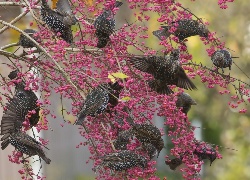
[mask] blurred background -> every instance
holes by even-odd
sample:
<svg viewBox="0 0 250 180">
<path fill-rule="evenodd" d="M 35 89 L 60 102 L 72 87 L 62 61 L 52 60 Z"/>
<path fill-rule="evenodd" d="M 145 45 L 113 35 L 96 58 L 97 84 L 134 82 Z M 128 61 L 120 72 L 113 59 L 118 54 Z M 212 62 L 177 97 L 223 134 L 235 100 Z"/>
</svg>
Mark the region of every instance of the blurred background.
<svg viewBox="0 0 250 180">
<path fill-rule="evenodd" d="M 196 130 L 197 138 L 210 143 L 219 145 L 225 147 L 219 149 L 224 159 L 218 159 L 210 166 L 206 159 L 201 172 L 201 178 L 205 180 L 221 180 L 250 179 L 250 124 L 249 111 L 245 114 L 239 114 L 238 110 L 244 107 L 249 109 L 249 104 L 243 104 L 237 109 L 232 109 L 227 105 L 230 100 L 230 95 L 221 95 L 217 92 L 221 89 L 217 85 L 214 89 L 208 89 L 205 85 L 201 83 L 198 77 L 194 81 L 199 90 L 194 92 L 188 92 L 196 101 L 199 105 L 193 106 L 189 114 L 189 119 L 196 126 L 202 127 Z M 225 73 L 249 83 L 249 79 L 242 72 L 242 71 L 249 75 L 250 61 L 250 8 L 248 0 L 235 1 L 234 3 L 229 3 L 228 9 L 222 10 L 217 4 L 217 0 L 196 0 L 195 2 L 180 0 L 182 4 L 197 16 L 211 23 L 208 27 L 210 31 L 216 31 L 217 34 L 230 50 L 231 54 L 240 58 L 233 60 L 240 68 L 240 69 L 233 64 L 231 71 L 225 69 Z M 80 143 L 86 141 L 78 134 L 78 127 L 65 123 L 61 116 L 61 106 L 58 95 L 54 95 L 51 106 L 58 115 L 56 119 L 51 118 L 49 130 L 39 135 L 49 140 L 47 155 L 53 162 L 49 165 L 43 165 L 42 174 L 46 176 L 48 180 L 91 180 L 96 178 L 92 170 L 92 161 L 88 161 L 89 153 L 87 147 L 82 146 L 76 148 Z M 0 180 L 13 180 L 20 179 L 18 172 L 22 165 L 13 164 L 9 162 L 8 157 L 13 149 L 10 145 L 5 151 L 0 150 Z M 212 63 L 206 52 L 206 47 L 198 37 L 190 37 L 187 42 L 188 50 L 193 56 L 193 62 L 201 62 L 208 67 L 212 67 Z M 164 156 L 169 153 L 169 149 L 163 149 L 160 156 L 157 160 L 158 170 L 156 174 L 162 179 L 166 176 L 168 180 L 175 180 L 182 179 L 181 174 L 179 170 L 173 171 L 166 166 L 163 160 Z M 9 22 L 15 17 L 19 15 L 22 10 L 17 7 L 8 7 L 0 6 L 0 13 L 1 19 Z M 128 8 L 124 0 L 124 4 L 117 13 L 116 18 L 118 21 L 117 27 L 121 27 L 122 24 L 127 22 L 122 18 L 126 16 L 126 20 L 133 22 L 132 12 Z M 18 41 L 19 34 L 12 29 L 0 34 L 0 46 Z M 163 47 L 158 46 L 159 40 L 150 33 L 146 45 L 160 51 Z M 156 20 L 158 16 L 154 14 L 146 24 L 151 32 L 159 28 L 160 24 Z M 15 25 L 22 29 L 29 28 L 29 24 L 32 19 L 28 17 L 25 17 Z M 11 71 L 1 64 L 0 72 L 4 77 Z M 165 118 L 155 117 L 156 124 L 160 127 Z M 165 143 L 167 148 L 171 147 L 171 143 L 165 137 Z M 0 55 L 0 62 L 3 63 L 9 61 Z M 37 163 L 36 168 L 40 168 L 40 163 Z M 75 117 L 67 117 L 73 121 Z M 2 116 L 2 109 L 0 109 L 0 116 Z M 131 13 L 131 19 L 127 16 Z M 232 92 L 234 93 L 234 89 L 230 87 Z M 89 0 L 88 3 L 93 2 Z"/>
</svg>

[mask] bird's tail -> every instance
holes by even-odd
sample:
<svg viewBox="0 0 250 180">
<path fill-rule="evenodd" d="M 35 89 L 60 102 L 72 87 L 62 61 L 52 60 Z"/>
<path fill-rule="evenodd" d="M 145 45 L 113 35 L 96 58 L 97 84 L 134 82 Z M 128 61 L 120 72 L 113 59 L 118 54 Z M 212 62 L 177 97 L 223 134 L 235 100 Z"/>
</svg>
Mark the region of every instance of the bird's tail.
<svg viewBox="0 0 250 180">
<path fill-rule="evenodd" d="M 168 94 L 166 95 L 173 93 L 173 91 L 169 88 L 167 84 L 158 80 L 154 80 L 156 79 L 152 80 L 148 80 L 149 87 L 153 90 L 160 94 Z"/>
<path fill-rule="evenodd" d="M 100 48 L 104 48 L 107 44 L 109 40 L 109 37 L 99 37 L 98 40 L 97 47 Z"/>
<path fill-rule="evenodd" d="M 116 1 L 115 3 L 115 7 L 120 7 L 123 3 L 119 1 Z"/>
<path fill-rule="evenodd" d="M 51 160 L 44 155 L 40 157 L 47 163 L 45 164 L 50 164 Z"/>
<path fill-rule="evenodd" d="M 86 117 L 86 114 L 84 113 L 80 113 L 75 123 L 73 124 L 76 125 L 82 125 L 82 124 Z"/>
</svg>

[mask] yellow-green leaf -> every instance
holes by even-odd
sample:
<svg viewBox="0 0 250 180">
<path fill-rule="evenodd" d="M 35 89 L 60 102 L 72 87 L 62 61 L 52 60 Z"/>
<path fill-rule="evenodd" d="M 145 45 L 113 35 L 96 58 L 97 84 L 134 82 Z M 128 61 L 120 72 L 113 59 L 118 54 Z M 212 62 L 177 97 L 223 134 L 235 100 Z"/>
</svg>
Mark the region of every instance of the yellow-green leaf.
<svg viewBox="0 0 250 180">
<path fill-rule="evenodd" d="M 113 75 L 109 74 L 108 77 L 111 81 L 112 82 L 114 83 L 115 81 L 115 79 Z"/>
<path fill-rule="evenodd" d="M 130 77 L 125 74 L 120 72 L 115 72 L 117 73 L 112 73 L 111 75 L 117 78 L 124 79 Z"/>
<path fill-rule="evenodd" d="M 121 100 L 124 101 L 129 101 L 131 98 L 128 96 L 123 97 Z"/>
</svg>

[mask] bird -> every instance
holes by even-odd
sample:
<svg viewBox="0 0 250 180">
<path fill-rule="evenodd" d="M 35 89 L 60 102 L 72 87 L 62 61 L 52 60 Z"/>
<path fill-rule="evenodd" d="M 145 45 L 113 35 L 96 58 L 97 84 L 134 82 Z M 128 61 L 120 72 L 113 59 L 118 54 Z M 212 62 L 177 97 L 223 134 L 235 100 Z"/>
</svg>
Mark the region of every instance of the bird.
<svg viewBox="0 0 250 180">
<path fill-rule="evenodd" d="M 134 152 L 130 150 L 123 150 L 121 151 L 108 154 L 101 158 L 102 160 L 102 162 L 100 166 L 104 166 L 109 168 L 112 170 L 117 171 L 121 171 L 126 170 L 130 168 L 139 166 L 139 167 L 143 168 L 143 169 L 147 167 L 147 163 L 148 163 L 147 159 L 141 155 L 137 154 Z"/>
<path fill-rule="evenodd" d="M 208 159 L 210 162 L 210 166 L 211 166 L 213 161 L 217 158 L 217 153 L 215 149 L 211 146 L 207 144 L 197 142 L 196 144 L 197 146 L 193 153 L 199 158 L 199 161 L 201 161 L 205 159 Z"/>
<path fill-rule="evenodd" d="M 197 89 L 193 82 L 189 79 L 184 70 L 180 64 L 179 57 L 180 53 L 179 49 L 175 49 L 171 51 L 170 55 L 166 57 L 160 56 L 134 56 L 130 58 L 130 62 L 133 66 L 139 70 L 150 74 L 153 75 L 154 79 L 148 81 L 150 88 L 160 94 L 170 94 L 174 92 L 167 86 L 170 85 L 175 85 L 182 88 L 191 90 L 193 89 Z"/>
<path fill-rule="evenodd" d="M 132 128 L 133 128 L 133 133 L 138 140 L 143 144 L 151 144 L 156 148 L 158 152 L 158 157 L 160 152 L 164 146 L 164 142 L 162 138 L 161 137 L 161 133 L 159 129 L 155 126 L 151 124 L 134 124 Z"/>
<path fill-rule="evenodd" d="M 71 44 L 73 41 L 73 36 L 71 28 L 71 25 L 75 24 L 77 19 L 75 17 L 72 13 L 72 12 L 69 6 L 70 6 L 68 0 L 59 0 L 57 3 L 58 9 L 56 10 L 52 10 L 48 5 L 46 1 L 47 0 L 42 0 L 41 13 L 42 20 L 47 24 L 49 28 L 57 34 L 58 33 L 60 33 L 60 37 L 68 43 Z"/>
<path fill-rule="evenodd" d="M 19 38 L 19 40 L 18 45 L 22 46 L 24 48 L 31 48 L 36 47 L 35 43 L 33 42 L 25 36 L 22 33 Z M 41 42 L 40 38 L 38 37 L 40 36 L 35 36 L 33 35 L 37 33 L 38 32 L 32 29 L 25 29 L 24 32 L 26 33 L 32 38 L 36 41 L 39 42 Z"/>
<path fill-rule="evenodd" d="M 232 58 L 230 52 L 226 50 L 223 49 L 215 51 L 212 55 L 211 58 L 211 59 L 214 65 L 219 68 L 222 68 L 223 71 L 223 68 L 227 68 L 228 66 L 229 70 L 231 70 L 232 62 Z"/>
<path fill-rule="evenodd" d="M 208 34 L 209 32 L 205 25 L 198 20 L 188 19 L 181 19 L 181 20 L 174 22 L 173 21 L 171 26 L 161 26 L 162 29 L 160 30 L 153 31 L 153 35 L 154 35 L 159 38 L 157 39 L 163 40 L 166 38 L 167 38 L 172 34 L 173 34 L 181 41 L 189 37 L 198 35 L 202 37 L 208 37 Z M 177 29 L 172 33 L 168 31 L 172 28 L 170 27 L 174 27 Z"/>
<path fill-rule="evenodd" d="M 90 92 L 88 94 L 86 97 L 86 99 L 83 104 L 82 108 L 75 123 L 77 125 L 82 125 L 83 122 L 86 117 L 86 116 L 90 116 L 94 117 L 102 113 L 106 110 L 109 100 L 109 91 L 108 93 L 109 85 L 106 83 L 102 83 L 104 84 L 101 84 L 95 88 Z"/>
<path fill-rule="evenodd" d="M 6 109 L 3 114 L 1 122 L 1 131 L 0 135 L 4 135 L 1 139 L 2 143 L 1 144 L 1 148 L 4 149 L 8 146 L 8 143 L 5 143 L 5 140 L 9 138 L 10 134 L 10 133 L 15 132 L 21 129 L 22 128 L 22 124 L 25 120 L 28 113 L 28 112 L 33 110 L 36 112 L 28 117 L 30 123 L 30 127 L 31 127 L 35 126 L 38 122 L 40 117 L 39 114 L 40 108 L 41 107 L 37 106 L 37 102 L 38 98 L 32 90 L 25 90 L 25 85 L 23 81 L 22 82 L 16 83 L 15 84 L 15 93 L 13 97 L 9 101 L 6 105 Z M 16 71 L 12 71 L 9 75 L 9 77 L 14 79 L 17 75 L 17 69 Z"/>
<path fill-rule="evenodd" d="M 176 168 L 182 164 L 182 158 L 175 158 L 173 159 L 167 160 L 165 161 L 166 165 L 168 165 L 169 166 L 171 170 L 175 170 Z"/>
<path fill-rule="evenodd" d="M 43 159 L 47 164 L 50 164 L 51 160 L 48 158 L 46 156 L 42 148 L 40 147 L 44 146 L 39 142 L 37 141 L 33 138 L 25 133 L 21 131 L 19 131 L 11 133 L 8 139 L 8 140 L 12 146 L 14 146 L 16 150 L 21 152 L 22 153 L 27 155 L 30 157 L 36 155 L 37 155 Z"/>
<path fill-rule="evenodd" d="M 196 101 L 192 99 L 190 95 L 188 93 L 182 92 L 184 93 L 179 94 L 176 102 L 176 107 L 181 108 L 182 108 L 182 112 L 186 114 L 186 116 L 188 112 L 191 108 L 191 105 L 197 105 Z"/>
<path fill-rule="evenodd" d="M 95 30 L 96 28 L 95 34 L 98 39 L 97 47 L 100 48 L 104 48 L 107 44 L 110 39 L 109 37 L 114 31 L 115 27 L 115 23 L 114 14 L 112 11 L 115 7 L 117 8 L 123 4 L 122 2 L 116 1 L 113 7 L 109 8 L 110 9 L 105 9 L 102 14 L 101 14 L 95 19 L 94 24 Z"/>
<path fill-rule="evenodd" d="M 131 129 L 127 130 L 120 131 L 119 130 L 118 135 L 116 139 L 113 143 L 114 146 L 116 150 L 126 150 L 127 148 L 127 144 L 128 144 L 130 139 L 133 135 L 133 131 L 132 133 Z"/>
</svg>

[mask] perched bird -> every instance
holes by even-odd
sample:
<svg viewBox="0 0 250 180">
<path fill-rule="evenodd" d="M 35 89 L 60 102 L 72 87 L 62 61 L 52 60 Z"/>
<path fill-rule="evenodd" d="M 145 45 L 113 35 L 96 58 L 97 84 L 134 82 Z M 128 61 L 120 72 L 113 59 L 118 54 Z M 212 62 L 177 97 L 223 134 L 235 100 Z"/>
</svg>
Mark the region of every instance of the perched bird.
<svg viewBox="0 0 250 180">
<path fill-rule="evenodd" d="M 190 109 L 191 109 L 191 105 L 197 105 L 196 101 L 192 99 L 190 95 L 188 93 L 184 93 L 184 92 L 180 94 L 179 93 L 178 98 L 176 102 L 176 107 L 181 108 L 182 108 L 182 112 L 186 114 L 187 114 Z"/>
<path fill-rule="evenodd" d="M 175 159 L 167 160 L 165 161 L 166 165 L 168 165 L 169 166 L 171 170 L 175 170 L 176 168 L 182 164 L 182 158 L 173 158 Z"/>
<path fill-rule="evenodd" d="M 103 84 L 102 84 L 93 89 L 86 97 L 86 99 L 80 112 L 76 122 L 74 123 L 77 125 L 82 125 L 83 122 L 86 116 L 90 116 L 94 117 L 102 113 L 106 110 L 109 100 L 109 91 L 108 93 L 109 85 L 105 83 Z"/>
<path fill-rule="evenodd" d="M 47 164 L 50 164 L 51 160 L 48 158 L 46 156 L 44 152 L 41 147 L 42 146 L 44 146 L 39 142 L 35 140 L 35 139 L 28 135 L 23 132 L 19 131 L 16 132 L 12 133 L 11 133 L 8 139 L 8 140 L 11 144 L 12 145 L 17 149 L 15 150 L 22 152 L 20 153 L 26 154 L 30 157 L 31 156 L 37 155 L 43 159 Z"/>
<path fill-rule="evenodd" d="M 147 167 L 147 162 L 148 162 L 146 158 L 129 150 L 121 150 L 123 151 L 108 154 L 101 158 L 103 159 L 103 160 L 100 166 L 104 166 L 108 167 L 112 170 L 117 171 L 121 171 L 126 170 L 130 168 L 138 166 L 144 169 L 145 168 Z"/>
<path fill-rule="evenodd" d="M 40 116 L 39 115 L 40 108 L 41 107 L 37 106 L 37 102 L 38 98 L 32 90 L 25 90 L 25 85 L 23 81 L 19 83 L 15 83 L 16 87 L 15 88 L 15 94 L 6 105 L 6 109 L 4 112 L 1 122 L 1 135 L 5 135 L 1 138 L 2 143 L 0 148 L 5 149 L 8 145 L 9 144 L 4 141 L 9 138 L 10 134 L 10 133 L 18 131 L 22 128 L 22 123 L 24 122 L 26 118 L 28 118 L 30 123 L 30 127 L 31 127 L 37 124 L 39 120 Z M 12 71 L 9 75 L 9 77 L 14 79 L 16 77 L 17 71 Z M 28 117 L 25 117 L 28 115 L 29 111 L 32 111 L 33 110 L 36 112 Z"/>
<path fill-rule="evenodd" d="M 175 85 L 182 88 L 191 90 L 193 89 L 197 89 L 196 87 L 188 77 L 183 69 L 180 64 L 179 59 L 180 52 L 179 49 L 174 49 L 168 57 L 157 56 L 139 57 L 137 56 L 130 58 L 130 61 L 134 67 L 142 71 L 150 74 L 154 76 L 154 79 L 148 81 L 150 88 L 158 93 L 163 94 L 169 94 L 174 92 L 167 86 L 170 85 Z"/>
<path fill-rule="evenodd" d="M 177 37 L 178 37 L 180 41 L 183 41 L 184 39 L 189 37 L 198 35 L 202 37 L 208 37 L 208 34 L 209 32 L 205 25 L 198 20 L 186 19 L 182 19 L 176 22 L 172 22 L 172 25 L 170 26 L 161 26 L 162 29 L 160 30 L 153 31 L 153 35 L 154 35 L 160 39 L 160 40 L 164 40 L 164 38 L 168 38 L 171 34 L 173 34 Z M 172 28 L 170 27 L 174 27 L 177 29 L 172 33 L 168 31 Z"/>
<path fill-rule="evenodd" d="M 124 3 L 117 1 L 116 1 L 114 5 L 115 6 L 108 9 L 105 9 L 102 14 L 99 15 L 94 22 L 94 26 L 96 30 L 95 33 L 98 39 L 97 47 L 100 48 L 101 48 L 105 47 L 110 39 L 109 37 L 114 31 L 115 27 L 115 23 L 114 14 L 112 11 L 115 7 L 118 7 L 122 5 Z"/>
<path fill-rule="evenodd" d="M 211 166 L 213 161 L 217 158 L 217 153 L 215 149 L 211 146 L 207 144 L 199 143 L 201 144 L 197 144 L 198 146 L 193 153 L 196 154 L 199 159 L 199 161 L 203 161 L 202 160 L 206 159 L 210 160 L 210 166 Z"/>
<path fill-rule="evenodd" d="M 74 15 L 73 15 L 69 6 L 69 4 L 68 0 L 59 0 L 57 3 L 58 9 L 56 10 L 55 11 L 50 8 L 47 3 L 46 0 L 42 0 L 42 4 L 41 11 L 42 20 L 48 25 L 50 29 L 56 33 L 60 33 L 60 37 L 70 44 L 73 42 L 73 36 L 71 28 L 71 24 L 72 25 L 76 23 L 76 19 Z"/>
<path fill-rule="evenodd" d="M 78 21 L 74 14 L 73 13 L 71 9 L 71 7 L 69 3 L 69 0 L 58 0 L 56 4 L 56 11 L 63 15 L 63 23 L 67 25 L 75 25 Z"/>
<path fill-rule="evenodd" d="M 229 67 L 229 71 L 230 69 L 231 71 L 232 59 L 230 52 L 226 50 L 218 50 L 216 51 L 212 54 L 211 59 L 214 65 L 219 68 L 222 68 L 222 71 L 224 67 L 225 68 Z"/>
<path fill-rule="evenodd" d="M 156 148 L 158 152 L 158 157 L 160 152 L 164 146 L 164 142 L 162 138 L 161 137 L 161 133 L 159 129 L 155 126 L 151 124 L 134 124 L 132 128 L 133 128 L 133 132 L 135 136 L 141 143 L 145 145 L 146 144 L 151 144 Z"/>
<path fill-rule="evenodd" d="M 19 38 L 19 40 L 18 45 L 22 46 L 24 48 L 32 48 L 37 46 L 32 42 L 32 41 L 22 34 L 21 34 Z M 34 36 L 35 32 L 36 33 L 38 32 L 32 29 L 26 29 L 23 31 L 29 35 L 29 36 L 35 40 L 35 41 L 40 42 L 40 40 L 39 36 Z"/>
<path fill-rule="evenodd" d="M 127 144 L 129 143 L 129 139 L 133 136 L 133 132 L 130 130 L 126 130 L 118 132 L 118 135 L 116 139 L 113 143 L 114 146 L 116 150 L 126 150 L 127 148 Z"/>
</svg>

